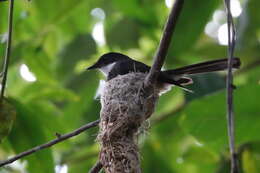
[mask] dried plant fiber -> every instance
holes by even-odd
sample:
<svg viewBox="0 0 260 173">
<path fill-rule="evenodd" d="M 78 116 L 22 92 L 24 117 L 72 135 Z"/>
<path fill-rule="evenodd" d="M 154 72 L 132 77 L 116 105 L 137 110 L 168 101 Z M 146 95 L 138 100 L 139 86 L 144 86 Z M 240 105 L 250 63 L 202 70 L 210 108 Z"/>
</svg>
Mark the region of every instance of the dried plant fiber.
<svg viewBox="0 0 260 173">
<path fill-rule="evenodd" d="M 99 157 L 100 160 L 106 173 L 141 173 L 140 164 L 140 160 L 137 143 L 137 132 L 140 127 L 151 115 L 154 111 L 155 106 L 158 99 L 159 91 L 155 85 L 149 88 L 143 89 L 143 84 L 146 74 L 142 73 L 131 73 L 124 75 L 120 75 L 106 82 L 103 94 L 101 96 L 101 103 L 102 107 L 100 115 L 101 117 L 99 134 L 97 139 L 101 145 L 101 149 Z"/>
</svg>

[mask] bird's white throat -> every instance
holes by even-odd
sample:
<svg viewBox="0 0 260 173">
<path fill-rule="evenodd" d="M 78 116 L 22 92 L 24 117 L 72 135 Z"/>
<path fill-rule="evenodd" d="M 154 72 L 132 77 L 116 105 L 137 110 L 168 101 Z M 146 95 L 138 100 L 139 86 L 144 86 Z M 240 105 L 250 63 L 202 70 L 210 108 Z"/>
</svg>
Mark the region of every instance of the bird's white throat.
<svg viewBox="0 0 260 173">
<path fill-rule="evenodd" d="M 98 69 L 106 76 L 108 76 L 108 74 L 116 63 L 116 62 L 109 64 Z"/>
</svg>

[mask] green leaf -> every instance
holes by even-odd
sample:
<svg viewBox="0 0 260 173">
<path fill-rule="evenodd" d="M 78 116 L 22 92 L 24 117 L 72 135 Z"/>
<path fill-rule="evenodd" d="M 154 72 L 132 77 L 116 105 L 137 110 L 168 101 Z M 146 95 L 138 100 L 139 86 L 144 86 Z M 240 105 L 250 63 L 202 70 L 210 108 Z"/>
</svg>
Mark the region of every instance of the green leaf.
<svg viewBox="0 0 260 173">
<path fill-rule="evenodd" d="M 220 1 L 216 0 L 203 0 L 199 3 L 196 1 L 189 0 L 191 1 L 185 1 L 183 8 L 183 9 L 178 20 L 176 29 L 174 33 L 173 40 L 170 46 L 169 52 L 166 61 L 168 62 L 167 63 L 171 64 L 175 63 L 175 59 L 172 57 L 177 57 L 184 53 L 186 53 L 194 46 L 195 42 L 199 39 L 201 34 L 204 30 L 204 28 L 209 18 L 212 14 L 216 8 Z"/>
<path fill-rule="evenodd" d="M 127 0 L 123 1 L 119 0 L 113 0 L 113 4 L 116 8 L 117 6 L 119 11 L 120 9 L 120 12 L 124 14 L 124 15 L 146 24 L 156 24 L 157 22 L 157 18 L 155 14 L 156 14 L 155 8 L 150 8 L 151 1 L 146 1 L 140 2 L 137 0 Z M 153 0 L 153 5 L 154 5 L 158 2 L 154 1 Z"/>
<path fill-rule="evenodd" d="M 58 84 L 47 84 L 39 82 L 34 82 L 26 87 L 21 93 L 20 96 L 25 101 L 31 101 L 29 102 L 40 100 L 49 99 L 49 100 L 62 102 L 63 101 L 75 101 L 79 99 L 79 97 L 73 92 L 61 86 L 58 86 Z"/>
<path fill-rule="evenodd" d="M 130 48 L 134 48 L 138 47 L 138 40 L 140 36 L 140 25 L 135 21 L 128 18 L 123 18 L 113 25 L 111 28 L 107 29 L 107 42 L 108 46 L 112 48 L 116 48 L 118 47 L 124 49 Z M 131 28 L 131 30 L 128 29 Z"/>
<path fill-rule="evenodd" d="M 11 103 L 16 106 L 17 114 L 17 120 L 14 125 L 13 131 L 11 132 L 9 137 L 9 141 L 12 146 L 14 151 L 17 153 L 21 152 L 41 144 L 46 142 L 47 141 L 43 131 L 43 128 L 46 126 L 40 121 L 38 116 L 42 116 L 35 112 L 31 111 L 31 110 L 21 103 L 15 100 L 11 100 Z M 44 149 L 46 150 L 39 151 L 29 156 L 24 158 L 28 161 L 28 168 L 29 172 L 46 173 L 46 172 L 50 173 L 54 173 L 54 164 L 51 151 L 50 149 Z"/>
<path fill-rule="evenodd" d="M 217 94 L 205 97 L 199 100 L 195 100 L 188 105 L 180 122 L 182 127 L 189 133 L 207 145 L 219 151 L 226 149 L 228 145 L 226 118 L 226 102 L 225 93 L 224 91 Z M 260 96 L 258 91 L 259 89 L 259 85 L 248 85 L 240 87 L 234 91 L 234 101 L 235 127 L 236 141 L 237 145 L 256 140 L 260 140 L 258 133 L 258 123 L 260 119 L 259 115 L 260 109 L 258 105 L 258 99 Z"/>
<path fill-rule="evenodd" d="M 259 141 L 256 142 L 248 143 L 242 146 L 241 149 L 240 153 L 241 165 L 243 172 L 244 173 L 260 173 L 260 164 L 259 166 L 260 160 L 259 156 L 260 152 Z"/>
<path fill-rule="evenodd" d="M 54 73 L 51 66 L 51 58 L 43 51 L 43 47 L 41 45 L 39 46 L 38 47 L 36 43 L 36 46 L 29 47 L 26 43 L 23 43 L 21 44 L 22 48 L 22 54 L 26 54 L 26 56 L 22 57 L 25 59 L 23 59 L 28 66 L 31 72 L 34 73 L 38 80 L 44 81 L 46 83 L 55 83 Z"/>
<path fill-rule="evenodd" d="M 67 125 L 68 129 L 72 129 L 77 127 L 83 123 L 82 118 L 86 120 L 93 120 L 97 119 L 98 116 L 99 118 L 100 104 L 96 102 L 99 102 L 94 100 L 94 97 L 97 89 L 98 79 L 97 73 L 93 71 L 86 71 L 83 73 L 78 75 L 71 79 L 68 83 L 68 87 L 77 92 L 80 97 L 78 101 L 67 103 L 64 107 L 64 113 L 63 117 L 65 122 L 71 122 Z"/>
<path fill-rule="evenodd" d="M 4 99 L 0 101 L 0 141 L 9 134 L 12 128 L 12 126 L 14 122 L 16 115 L 15 107 L 11 104 L 10 105 L 9 101 L 4 98 Z"/>
<path fill-rule="evenodd" d="M 147 159 L 143 159 L 142 162 L 142 167 L 145 173 L 156 172 L 173 172 L 173 170 L 170 165 L 170 163 L 168 160 L 168 158 L 160 152 L 159 152 L 158 148 L 155 147 L 157 146 L 150 143 L 146 143 L 143 148 L 143 153 L 146 157 L 145 158 Z M 155 166 L 150 166 L 152 165 L 157 165 Z"/>
<path fill-rule="evenodd" d="M 92 35 L 86 34 L 81 34 L 76 36 L 74 40 L 71 42 L 60 52 L 59 57 L 57 60 L 57 73 L 60 79 L 65 79 L 72 76 L 73 73 L 74 75 L 75 70 L 75 66 L 80 60 L 84 60 L 91 57 L 95 52 L 96 54 L 97 48 L 95 42 L 91 36 Z"/>
<path fill-rule="evenodd" d="M 248 56 L 251 57 L 258 56 L 259 46 L 258 40 L 260 36 L 259 33 L 260 20 L 260 16 L 256 14 L 260 13 L 259 12 L 259 9 L 257 8 L 260 4 L 260 2 L 257 0 L 250 0 L 252 1 L 248 1 L 247 5 L 244 10 L 244 14 L 243 12 L 242 15 L 239 21 L 240 25 L 239 31 L 241 31 L 239 37 L 239 45 L 242 50 L 247 53 Z M 245 22 L 247 22 L 246 24 L 245 26 Z"/>
<path fill-rule="evenodd" d="M 218 91 L 225 88 L 225 78 L 215 73 L 211 73 L 207 74 L 195 75 L 196 76 L 192 77 L 194 84 L 189 87 L 193 92 L 194 93 L 191 93 L 185 92 L 185 97 L 187 101 L 192 101 L 193 99 L 197 99 L 204 96 Z"/>
</svg>

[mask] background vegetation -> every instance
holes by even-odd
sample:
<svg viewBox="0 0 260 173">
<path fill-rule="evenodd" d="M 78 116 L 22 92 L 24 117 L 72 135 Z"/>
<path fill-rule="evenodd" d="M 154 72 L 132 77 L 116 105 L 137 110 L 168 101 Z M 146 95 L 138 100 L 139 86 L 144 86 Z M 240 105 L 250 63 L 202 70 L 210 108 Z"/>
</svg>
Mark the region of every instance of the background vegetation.
<svg viewBox="0 0 260 173">
<path fill-rule="evenodd" d="M 70 0 L 57 1 L 49 0 L 35 0 L 29 1 L 21 0 L 15 2 L 14 30 L 12 54 L 8 77 L 7 94 L 16 110 L 17 114 L 12 130 L 7 138 L 2 139 L 0 146 L 0 160 L 5 159 L 10 156 L 55 138 L 55 132 L 63 134 L 91 121 L 98 119 L 100 108 L 99 100 L 94 99 L 99 79 L 103 76 L 98 72 L 85 70 L 85 68 L 97 60 L 101 54 L 111 51 L 116 51 L 124 53 L 150 65 L 159 41 L 164 23 L 169 11 L 167 5 L 171 0 L 80 0 L 76 1 Z M 221 73 L 194 77 L 195 85 L 191 88 L 196 93 L 192 94 L 176 88 L 161 97 L 155 113 L 152 118 L 150 129 L 140 137 L 140 143 L 143 172 L 206 173 L 229 173 L 229 155 L 226 131 L 225 76 Z M 235 91 L 236 139 L 242 169 L 244 173 L 260 173 L 260 109 L 258 100 L 260 96 L 259 87 L 260 81 L 258 64 L 260 64 L 260 16 L 258 11 L 260 6 L 260 0 L 241 0 L 242 14 L 237 6 L 235 12 L 238 34 L 236 53 L 242 60 L 242 68 L 235 73 L 235 83 L 237 87 Z M 225 37 L 223 31 L 225 20 L 223 2 L 219 0 L 186 0 L 164 68 L 172 68 L 211 59 L 226 57 Z M 99 149 L 95 139 L 98 129 L 95 128 L 51 148 L 34 154 L 5 168 L 0 168 L 0 173 L 22 172 L 26 170 L 31 173 L 55 173 L 64 173 L 87 172 L 97 159 Z M 3 61 L 7 27 L 7 2 L 0 2 L 0 56 Z M 1 120 L 0 129 L 4 126 Z"/>
</svg>

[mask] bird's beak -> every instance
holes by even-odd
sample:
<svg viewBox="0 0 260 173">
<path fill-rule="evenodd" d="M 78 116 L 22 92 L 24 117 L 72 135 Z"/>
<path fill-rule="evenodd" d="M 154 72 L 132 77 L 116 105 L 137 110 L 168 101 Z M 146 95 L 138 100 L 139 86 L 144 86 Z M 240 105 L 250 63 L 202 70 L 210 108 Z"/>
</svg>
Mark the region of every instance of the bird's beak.
<svg viewBox="0 0 260 173">
<path fill-rule="evenodd" d="M 95 62 L 95 64 L 87 68 L 87 70 L 95 69 L 98 68 L 97 64 Z"/>
</svg>

